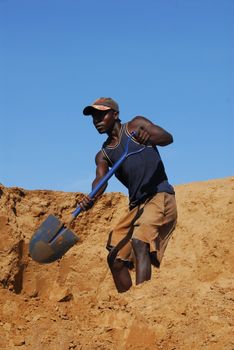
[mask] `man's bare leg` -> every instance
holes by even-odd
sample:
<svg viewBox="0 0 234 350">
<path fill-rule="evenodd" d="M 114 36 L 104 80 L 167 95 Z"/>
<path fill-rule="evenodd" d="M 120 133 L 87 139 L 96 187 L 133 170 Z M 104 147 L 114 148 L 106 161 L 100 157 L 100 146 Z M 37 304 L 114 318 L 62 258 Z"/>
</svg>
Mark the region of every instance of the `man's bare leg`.
<svg viewBox="0 0 234 350">
<path fill-rule="evenodd" d="M 119 293 L 125 292 L 131 288 L 132 284 L 131 276 L 127 267 L 122 260 L 118 259 L 117 258 L 114 262 L 110 263 L 110 261 L 108 258 L 108 262 L 114 281 L 115 285 Z"/>
<path fill-rule="evenodd" d="M 149 249 L 148 244 L 142 241 L 133 238 L 132 241 L 132 245 L 136 260 L 136 284 L 139 284 L 151 279 L 151 263 Z"/>
</svg>

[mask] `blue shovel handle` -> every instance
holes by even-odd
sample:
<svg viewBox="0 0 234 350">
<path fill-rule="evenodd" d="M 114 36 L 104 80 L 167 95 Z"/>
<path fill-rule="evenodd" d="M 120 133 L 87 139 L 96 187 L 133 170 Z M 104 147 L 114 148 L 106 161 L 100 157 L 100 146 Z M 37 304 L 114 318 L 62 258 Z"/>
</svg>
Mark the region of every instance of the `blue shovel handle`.
<svg viewBox="0 0 234 350">
<path fill-rule="evenodd" d="M 137 151 L 128 153 L 129 145 L 129 143 L 132 138 L 136 133 L 137 132 L 132 132 L 128 138 L 125 148 L 125 150 L 121 157 L 113 166 L 108 172 L 106 175 L 104 175 L 97 185 L 88 196 L 92 199 L 98 192 L 102 187 L 103 185 L 107 183 L 107 182 L 110 178 L 116 171 L 123 162 L 126 159 L 130 156 L 134 154 L 140 153 L 145 147 L 145 146 L 138 150 Z M 74 212 L 72 214 L 73 219 L 77 217 L 80 213 L 82 210 L 80 206 L 78 206 Z"/>
</svg>

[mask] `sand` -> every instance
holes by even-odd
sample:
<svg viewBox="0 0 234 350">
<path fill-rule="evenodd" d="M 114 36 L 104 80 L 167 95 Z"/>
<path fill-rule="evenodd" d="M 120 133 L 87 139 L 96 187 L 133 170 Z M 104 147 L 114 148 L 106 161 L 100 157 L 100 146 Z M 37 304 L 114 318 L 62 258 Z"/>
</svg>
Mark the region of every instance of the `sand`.
<svg viewBox="0 0 234 350">
<path fill-rule="evenodd" d="M 73 230 L 80 238 L 80 242 L 69 250 L 62 259 L 51 264 L 42 265 L 35 262 L 29 257 L 28 248 L 29 240 L 36 229 L 51 212 L 66 223 L 83 193 L 68 193 L 42 190 L 30 191 L 24 189 L 0 187 L 0 349 L 59 350 L 79 349 L 86 350 L 103 349 L 107 350 L 154 349 L 172 350 L 195 349 L 234 350 L 233 323 L 233 283 L 234 261 L 233 247 L 234 227 L 234 177 L 227 178 L 176 186 L 176 193 L 179 217 L 176 229 L 166 251 L 160 270 L 153 269 L 152 280 L 138 286 L 133 286 L 127 293 L 117 294 L 107 265 L 105 245 L 108 232 L 125 210 L 128 200 L 122 193 L 109 193 L 104 195 L 89 212 L 80 214 L 73 224 Z"/>
</svg>

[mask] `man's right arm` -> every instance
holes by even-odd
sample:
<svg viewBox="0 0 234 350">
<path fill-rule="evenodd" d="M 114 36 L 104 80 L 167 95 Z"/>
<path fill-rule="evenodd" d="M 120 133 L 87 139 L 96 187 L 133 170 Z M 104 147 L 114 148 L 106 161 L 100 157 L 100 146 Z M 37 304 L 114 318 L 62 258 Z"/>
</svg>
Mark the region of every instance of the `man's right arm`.
<svg viewBox="0 0 234 350">
<path fill-rule="evenodd" d="M 102 151 L 99 151 L 96 156 L 95 158 L 96 168 L 96 176 L 93 182 L 92 183 L 92 190 L 96 187 L 99 182 L 108 171 L 109 171 L 109 167 L 107 161 L 104 157 Z M 107 186 L 107 182 L 101 188 L 95 196 L 95 198 L 91 198 L 87 195 L 85 195 L 81 202 L 80 201 L 79 205 L 83 211 L 90 209 L 94 203 L 94 201 L 100 197 L 104 192 Z"/>
</svg>

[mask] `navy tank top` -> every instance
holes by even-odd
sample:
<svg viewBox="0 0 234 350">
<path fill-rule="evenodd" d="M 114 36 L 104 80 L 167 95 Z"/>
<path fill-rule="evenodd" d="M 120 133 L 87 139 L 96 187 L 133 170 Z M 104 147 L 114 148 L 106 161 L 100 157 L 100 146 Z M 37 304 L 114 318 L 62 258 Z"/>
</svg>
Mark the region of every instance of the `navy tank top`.
<svg viewBox="0 0 234 350">
<path fill-rule="evenodd" d="M 162 160 L 156 146 L 147 145 L 142 152 L 129 156 L 116 171 L 115 175 L 122 184 L 128 188 L 129 196 L 129 205 L 131 209 L 148 198 L 159 192 L 166 192 L 171 194 L 175 194 L 173 187 L 169 184 Z M 102 147 L 102 152 L 110 167 L 112 167 L 120 158 L 125 150 L 126 143 L 130 135 L 127 128 L 127 124 L 122 124 L 120 132 L 119 143 L 114 146 L 107 146 L 105 141 Z M 139 144 L 134 138 L 129 141 L 129 153 L 134 152 L 145 146 Z"/>
</svg>

